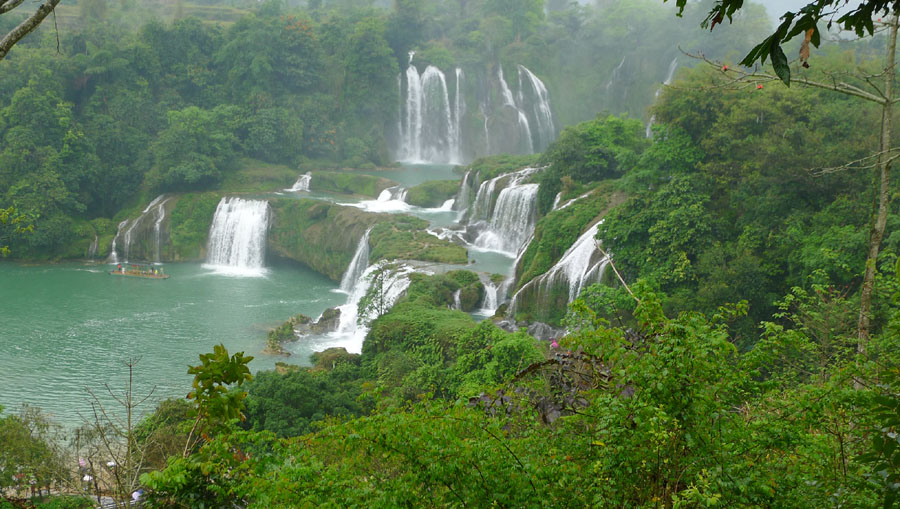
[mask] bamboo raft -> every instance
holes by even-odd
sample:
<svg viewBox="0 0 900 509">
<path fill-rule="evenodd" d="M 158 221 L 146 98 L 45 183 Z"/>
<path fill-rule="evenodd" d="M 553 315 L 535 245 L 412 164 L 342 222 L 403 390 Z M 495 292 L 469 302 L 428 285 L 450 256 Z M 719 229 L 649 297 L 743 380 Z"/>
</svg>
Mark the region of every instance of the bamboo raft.
<svg viewBox="0 0 900 509">
<path fill-rule="evenodd" d="M 118 276 L 135 277 L 150 279 L 168 279 L 169 275 L 154 270 L 146 266 L 132 266 L 129 268 L 122 267 L 109 272 L 110 275 Z"/>
</svg>

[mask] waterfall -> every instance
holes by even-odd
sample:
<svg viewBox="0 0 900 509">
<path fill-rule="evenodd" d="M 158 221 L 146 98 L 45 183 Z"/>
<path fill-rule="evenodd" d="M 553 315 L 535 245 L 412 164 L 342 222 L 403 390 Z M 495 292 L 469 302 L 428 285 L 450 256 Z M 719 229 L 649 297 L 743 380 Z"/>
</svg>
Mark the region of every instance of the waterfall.
<svg viewBox="0 0 900 509">
<path fill-rule="evenodd" d="M 118 225 L 116 234 L 112 241 L 108 261 L 110 263 L 117 264 L 119 261 L 117 251 L 117 246 L 118 240 L 121 234 L 123 229 L 127 224 L 129 220 L 125 220 L 121 221 Z"/>
<path fill-rule="evenodd" d="M 96 257 L 99 247 L 99 239 L 97 235 L 95 235 L 93 240 L 89 248 L 88 253 L 88 257 L 92 259 Z"/>
<path fill-rule="evenodd" d="M 526 153 L 534 153 L 534 148 L 530 126 L 527 117 L 520 107 L 516 103 L 512 93 L 504 78 L 502 65 L 498 65 L 498 77 L 501 88 L 501 93 L 504 99 L 504 105 L 514 108 L 518 116 L 518 123 L 521 136 L 525 138 L 526 144 Z"/>
<path fill-rule="evenodd" d="M 417 68 L 411 63 L 415 52 L 410 52 L 410 64 L 406 72 L 407 84 L 406 119 L 406 123 L 403 130 L 401 155 L 405 160 L 416 159 L 421 156 L 422 100 L 422 85 Z"/>
<path fill-rule="evenodd" d="M 392 186 L 381 191 L 376 201 L 380 202 L 397 201 L 405 203 L 406 198 L 408 193 L 408 189 L 398 186 Z"/>
<path fill-rule="evenodd" d="M 453 304 L 451 309 L 458 310 L 462 309 L 461 308 L 461 301 L 460 297 L 461 293 L 461 289 L 457 289 L 453 294 Z"/>
<path fill-rule="evenodd" d="M 297 180 L 291 188 L 286 189 L 286 191 L 293 192 L 297 192 L 304 191 L 308 192 L 312 177 L 310 172 L 307 172 L 306 174 L 299 176 Z"/>
<path fill-rule="evenodd" d="M 515 256 L 533 232 L 536 219 L 536 198 L 539 185 L 521 183 L 539 169 L 527 168 L 518 172 L 502 175 L 481 183 L 473 205 L 467 220 L 477 234 L 473 245 L 486 249 L 505 252 Z M 494 195 L 498 185 L 503 185 L 505 181 L 505 185 L 494 200 Z"/>
<path fill-rule="evenodd" d="M 471 190 L 469 182 L 472 171 L 468 170 L 461 181 L 460 188 L 455 199 L 453 209 L 459 211 L 459 215 L 458 220 L 461 220 L 463 215 L 465 214 L 470 204 L 471 198 Z"/>
<path fill-rule="evenodd" d="M 454 123 L 455 155 L 455 163 L 459 165 L 462 161 L 462 154 L 461 141 L 462 137 L 461 133 L 462 117 L 465 111 L 465 107 L 464 96 L 461 92 L 463 73 L 461 68 L 458 67 L 455 69 L 456 81 L 454 107 Z"/>
<path fill-rule="evenodd" d="M 371 226 L 363 235 L 358 244 L 355 254 L 342 278 L 340 285 L 340 289 L 345 292 L 350 293 L 368 266 L 369 254 L 369 247 L 368 243 Z"/>
<path fill-rule="evenodd" d="M 154 262 L 160 262 L 161 260 L 160 252 L 161 240 L 161 226 L 165 218 L 165 206 L 169 198 L 168 198 L 158 203 L 156 213 L 157 218 L 154 224 L 155 250 Z"/>
<path fill-rule="evenodd" d="M 476 245 L 483 248 L 511 253 L 516 253 L 532 233 L 536 219 L 536 210 L 535 203 L 538 190 L 538 184 L 524 184 L 510 186 L 502 189 L 498 197 L 487 230 L 480 233 L 475 242 Z"/>
<path fill-rule="evenodd" d="M 524 73 L 527 78 L 535 97 L 534 103 L 534 110 L 538 139 L 538 149 L 542 150 L 548 146 L 555 139 L 555 130 L 550 103 L 548 90 L 542 81 L 523 65 L 518 65 L 520 87 L 519 92 L 521 98 L 520 103 L 524 108 L 524 96 L 522 82 L 522 74 Z"/>
<path fill-rule="evenodd" d="M 487 155 L 491 154 L 491 150 L 489 130 L 488 123 L 489 117 L 487 113 L 484 105 L 483 104 L 478 107 L 484 119 L 484 123 L 483 130 L 484 130 L 485 154 Z"/>
<path fill-rule="evenodd" d="M 421 75 L 413 63 L 414 52 L 410 52 L 409 66 L 406 72 L 407 88 L 405 124 L 402 123 L 404 116 L 400 114 L 400 145 L 398 154 L 402 160 L 409 162 L 427 162 L 459 164 L 461 155 L 460 138 L 460 121 L 463 109 L 460 87 L 462 73 L 461 69 L 456 68 L 456 84 L 455 105 L 451 107 L 445 73 L 436 67 L 429 65 Z"/>
<path fill-rule="evenodd" d="M 340 313 L 340 322 L 337 331 L 329 334 L 330 338 L 329 346 L 342 346 L 352 353 L 361 353 L 362 344 L 368 329 L 366 325 L 360 323 L 359 304 L 369 291 L 373 284 L 380 285 L 375 291 L 379 293 L 373 300 L 377 304 L 366 310 L 362 322 L 371 321 L 390 309 L 397 300 L 406 290 L 411 282 L 408 276 L 416 270 L 406 265 L 392 265 L 382 261 L 366 268 L 352 284 L 346 303 L 339 307 Z"/>
<path fill-rule="evenodd" d="M 268 225 L 269 207 L 265 200 L 247 200 L 236 197 L 223 197 L 219 203 L 210 228 L 207 261 L 207 265 L 230 274 L 253 276 L 262 275 L 265 251 L 266 232 Z"/>
<path fill-rule="evenodd" d="M 138 217 L 132 220 L 126 219 L 119 223 L 117 233 L 112 242 L 108 262 L 113 263 L 120 263 L 118 249 L 122 250 L 126 262 L 134 255 L 148 260 L 159 261 L 162 242 L 162 225 L 165 219 L 165 205 L 171 198 L 163 194 L 156 197 L 146 206 Z"/>
<path fill-rule="evenodd" d="M 148 217 L 148 212 L 162 202 L 164 199 L 164 195 L 159 195 L 151 201 L 143 211 L 140 216 L 131 222 L 124 235 L 124 247 L 125 259 L 127 262 L 130 258 L 130 253 L 134 238 L 134 232 L 137 227 L 143 224 Z M 162 213 L 164 214 L 164 209 L 162 209 Z"/>
<path fill-rule="evenodd" d="M 593 225 L 578 238 L 566 251 L 557 263 L 552 266 L 547 272 L 531 280 L 514 295 L 510 304 L 510 309 L 514 312 L 522 295 L 528 292 L 538 292 L 534 302 L 552 304 L 551 299 L 553 288 L 558 285 L 567 286 L 567 303 L 572 302 L 581 292 L 583 288 L 601 279 L 609 260 L 598 248 L 596 238 L 601 221 Z"/>
<path fill-rule="evenodd" d="M 479 313 L 490 316 L 494 314 L 499 306 L 498 301 L 498 287 L 491 281 L 489 280 L 484 283 L 485 294 L 482 303 L 482 308 Z"/>
<path fill-rule="evenodd" d="M 607 95 L 609 95 L 611 89 L 614 83 L 618 78 L 622 68 L 624 65 L 627 58 L 623 57 L 619 64 L 614 69 L 608 82 L 606 83 L 605 88 Z"/>
<path fill-rule="evenodd" d="M 673 79 L 678 66 L 677 57 L 672 60 L 669 66 L 663 85 L 666 86 L 670 85 Z M 645 133 L 645 138 L 652 138 L 652 125 L 655 123 L 656 115 L 652 114 L 646 126 Z M 654 99 L 658 99 L 662 92 L 663 88 L 662 86 L 655 91 Z"/>
</svg>

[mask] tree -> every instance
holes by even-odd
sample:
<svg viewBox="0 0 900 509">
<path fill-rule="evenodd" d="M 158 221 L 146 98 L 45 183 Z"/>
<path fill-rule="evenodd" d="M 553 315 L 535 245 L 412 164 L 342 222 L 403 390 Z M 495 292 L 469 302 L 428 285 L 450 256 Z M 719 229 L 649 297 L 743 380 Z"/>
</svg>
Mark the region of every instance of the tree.
<svg viewBox="0 0 900 509">
<path fill-rule="evenodd" d="M 7 33 L 0 41 L 0 61 L 4 58 L 15 44 L 17 43 L 29 33 L 36 29 L 41 22 L 51 13 L 60 2 L 60 0 L 49 0 L 41 5 L 14 28 Z M 0 0 L 0 15 L 8 14 L 21 6 L 25 0 Z"/>
<path fill-rule="evenodd" d="M 834 0 L 818 0 L 808 4 L 799 11 L 800 17 L 790 11 L 785 14 L 777 32 L 754 48 L 740 64 L 747 66 L 771 58 L 775 75 L 760 71 L 751 72 L 714 64 L 736 81 L 754 81 L 762 88 L 762 81 L 782 80 L 788 87 L 792 82 L 811 87 L 834 91 L 877 104 L 881 109 L 880 140 L 879 151 L 870 157 L 851 163 L 839 169 L 854 167 L 876 168 L 877 198 L 870 231 L 868 252 L 860 294 L 860 306 L 858 322 L 858 352 L 865 355 L 870 337 L 871 316 L 877 261 L 887 222 L 890 202 L 890 172 L 892 163 L 898 156 L 892 145 L 893 110 L 899 99 L 894 96 L 896 51 L 900 1 L 871 0 L 863 3 L 856 9 L 841 16 L 837 21 L 845 29 L 853 29 L 859 36 L 875 34 L 876 27 L 888 30 L 887 50 L 884 64 L 879 72 L 857 77 L 861 84 L 854 84 L 845 76 L 834 76 L 820 82 L 805 76 L 792 76 L 789 64 L 780 45 L 801 33 L 805 34 L 800 51 L 801 66 L 807 69 L 810 52 L 808 44 L 819 45 L 818 21 L 834 12 L 826 9 L 840 6 L 841 2 Z M 741 1 L 724 0 L 713 8 L 704 24 L 713 28 L 726 16 L 730 18 L 741 6 Z M 872 16 L 880 11 L 887 15 L 890 9 L 894 12 L 887 22 L 872 20 Z M 683 9 L 685 0 L 678 0 L 679 7 Z"/>
</svg>

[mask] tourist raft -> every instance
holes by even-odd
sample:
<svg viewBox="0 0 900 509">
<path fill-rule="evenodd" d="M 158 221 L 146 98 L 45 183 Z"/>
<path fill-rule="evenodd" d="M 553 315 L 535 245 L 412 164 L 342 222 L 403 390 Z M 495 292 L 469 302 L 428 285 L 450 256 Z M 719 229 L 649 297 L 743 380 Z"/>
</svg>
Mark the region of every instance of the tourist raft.
<svg viewBox="0 0 900 509">
<path fill-rule="evenodd" d="M 163 273 L 161 268 L 155 268 L 148 265 L 128 264 L 124 265 L 120 263 L 115 270 L 109 272 L 110 275 L 136 277 L 152 279 L 165 279 L 169 278 L 169 275 Z"/>
</svg>

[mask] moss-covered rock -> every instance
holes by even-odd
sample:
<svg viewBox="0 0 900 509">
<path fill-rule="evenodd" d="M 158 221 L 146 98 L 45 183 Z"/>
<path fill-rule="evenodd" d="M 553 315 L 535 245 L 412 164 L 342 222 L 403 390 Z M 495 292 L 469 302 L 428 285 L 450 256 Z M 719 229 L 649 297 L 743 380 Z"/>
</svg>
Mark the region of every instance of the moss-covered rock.
<svg viewBox="0 0 900 509">
<path fill-rule="evenodd" d="M 527 248 L 516 268 L 517 280 L 517 289 L 521 288 L 534 278 L 548 271 L 585 230 L 613 207 L 622 202 L 624 196 L 611 190 L 612 186 L 607 185 L 599 188 L 589 195 L 576 201 L 567 207 L 553 211 L 539 220 L 536 226 L 534 238 Z"/>
<path fill-rule="evenodd" d="M 360 195 L 376 198 L 384 189 L 398 185 L 396 182 L 386 178 L 350 172 L 311 171 L 310 190 L 324 192 Z"/>
<path fill-rule="evenodd" d="M 223 195 L 216 192 L 206 192 L 202 193 L 189 193 L 175 197 L 173 206 L 169 214 L 168 227 L 170 241 L 163 256 L 163 260 L 184 261 L 197 261 L 205 258 L 209 231 L 217 206 Z"/>
<path fill-rule="evenodd" d="M 353 207 L 347 207 L 312 199 L 289 200 L 270 200 L 272 213 L 268 236 L 268 247 L 271 253 L 300 262 L 336 281 L 340 281 L 342 275 L 352 259 L 359 241 L 368 229 L 378 221 L 380 215 L 368 213 Z"/>
<path fill-rule="evenodd" d="M 414 206 L 431 208 L 440 206 L 447 200 L 454 197 L 458 191 L 460 183 L 458 180 L 442 180 L 440 181 L 429 181 L 410 188 L 407 193 L 406 202 Z"/>
<path fill-rule="evenodd" d="M 359 354 L 352 354 L 342 347 L 333 347 L 320 352 L 313 353 L 310 357 L 314 370 L 329 370 L 333 369 L 339 365 L 344 364 L 359 365 L 361 357 Z"/>
<path fill-rule="evenodd" d="M 539 161 L 540 155 L 518 155 L 502 154 L 500 155 L 490 156 L 477 159 L 467 167 L 467 171 L 478 173 L 481 181 L 488 180 L 505 173 L 509 173 L 527 167 L 534 167 Z"/>
<path fill-rule="evenodd" d="M 445 240 L 441 240 L 425 231 L 428 225 L 426 220 L 410 216 L 402 216 L 392 215 L 392 221 L 381 222 L 375 226 L 370 234 L 371 258 L 372 262 L 380 260 L 417 260 L 451 264 L 467 264 L 467 253 L 464 247 Z"/>
<path fill-rule="evenodd" d="M 243 158 L 238 161 L 234 170 L 226 172 L 219 187 L 220 192 L 269 192 L 290 187 L 296 180 L 300 172 L 285 165 L 268 163 L 254 159 Z"/>
<path fill-rule="evenodd" d="M 369 237 L 370 253 L 369 263 L 381 260 L 408 259 L 453 264 L 463 264 L 467 262 L 466 249 L 449 241 L 438 239 L 425 231 L 429 223 L 421 219 L 406 215 L 369 213 L 356 208 L 310 199 L 285 199 L 270 201 L 273 213 L 268 236 L 268 245 L 272 253 L 302 263 L 334 280 L 339 281 L 354 255 L 360 240 L 368 228 L 373 227 Z"/>
</svg>

